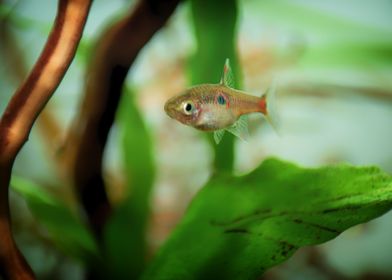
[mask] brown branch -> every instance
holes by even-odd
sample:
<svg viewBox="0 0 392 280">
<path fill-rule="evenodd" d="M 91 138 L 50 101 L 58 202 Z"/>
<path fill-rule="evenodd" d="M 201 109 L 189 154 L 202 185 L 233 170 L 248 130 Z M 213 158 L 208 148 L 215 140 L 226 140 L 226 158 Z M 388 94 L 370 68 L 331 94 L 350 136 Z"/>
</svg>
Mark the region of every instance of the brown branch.
<svg viewBox="0 0 392 280">
<path fill-rule="evenodd" d="M 0 22 L 0 57 L 7 70 L 6 77 L 4 77 L 14 85 L 20 85 L 28 75 L 29 69 L 27 64 L 22 46 L 12 30 L 12 23 L 9 19 L 9 17 L 4 17 Z M 60 169 L 61 165 L 55 160 L 59 159 L 55 155 L 59 145 L 59 141 L 53 141 L 53 139 L 57 140 L 61 134 L 61 128 L 54 113 L 53 104 L 48 103 L 42 111 L 36 121 L 35 125 L 40 133 L 41 138 L 44 142 L 44 146 L 56 165 L 58 175 L 59 174 L 63 174 L 62 170 Z M 0 0 L 0 5 L 4 1 Z"/>
<path fill-rule="evenodd" d="M 7 279 L 34 279 L 33 272 L 20 253 L 14 241 L 11 230 L 8 194 L 10 177 L 14 160 L 19 151 L 27 140 L 33 124 L 39 114 L 56 89 L 73 59 L 88 13 L 91 1 L 83 0 L 60 0 L 54 25 L 45 47 L 30 74 L 25 81 L 12 97 L 0 121 L 0 273 Z"/>
<path fill-rule="evenodd" d="M 79 114 L 76 118 L 70 133 L 64 152 L 73 177 L 76 190 L 82 203 L 90 224 L 98 239 L 101 237 L 103 227 L 111 212 L 111 208 L 106 192 L 102 174 L 102 158 L 109 131 L 112 126 L 125 79 L 130 67 L 141 49 L 157 31 L 163 26 L 178 4 L 179 0 L 168 0 L 164 1 L 154 0 L 145 0 L 139 2 L 133 11 L 123 19 L 111 26 L 101 37 L 88 69 L 88 76 L 86 81 L 84 97 Z"/>
</svg>

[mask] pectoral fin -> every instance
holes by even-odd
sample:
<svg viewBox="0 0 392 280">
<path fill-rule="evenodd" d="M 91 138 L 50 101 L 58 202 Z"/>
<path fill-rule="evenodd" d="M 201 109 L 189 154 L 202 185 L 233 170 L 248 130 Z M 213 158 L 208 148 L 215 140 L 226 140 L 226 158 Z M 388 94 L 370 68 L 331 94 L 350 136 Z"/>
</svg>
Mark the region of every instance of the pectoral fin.
<svg viewBox="0 0 392 280">
<path fill-rule="evenodd" d="M 248 126 L 248 119 L 246 115 L 242 116 L 231 126 L 225 129 L 234 135 L 242 140 L 246 141 L 249 137 Z"/>
<path fill-rule="evenodd" d="M 230 63 L 228 58 L 227 57 L 224 65 L 223 72 L 220 83 L 228 87 L 233 88 L 234 88 L 234 78 L 232 70 L 230 66 Z"/>
</svg>

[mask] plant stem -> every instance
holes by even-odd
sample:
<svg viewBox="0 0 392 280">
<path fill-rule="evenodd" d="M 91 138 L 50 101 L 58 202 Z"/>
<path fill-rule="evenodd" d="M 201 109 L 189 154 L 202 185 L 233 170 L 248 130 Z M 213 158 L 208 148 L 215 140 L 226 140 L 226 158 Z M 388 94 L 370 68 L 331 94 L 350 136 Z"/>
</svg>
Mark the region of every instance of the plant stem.
<svg viewBox="0 0 392 280">
<path fill-rule="evenodd" d="M 67 164 L 74 182 L 75 188 L 91 226 L 97 238 L 101 239 L 104 226 L 111 213 L 111 206 L 106 193 L 102 172 L 102 159 L 109 132 L 114 120 L 126 76 L 132 64 L 140 51 L 157 31 L 163 26 L 178 4 L 179 0 L 158 1 L 154 0 L 143 0 L 138 3 L 127 16 L 114 24 L 101 36 L 87 70 L 87 76 L 81 108 L 72 126 L 64 152 Z"/>
</svg>

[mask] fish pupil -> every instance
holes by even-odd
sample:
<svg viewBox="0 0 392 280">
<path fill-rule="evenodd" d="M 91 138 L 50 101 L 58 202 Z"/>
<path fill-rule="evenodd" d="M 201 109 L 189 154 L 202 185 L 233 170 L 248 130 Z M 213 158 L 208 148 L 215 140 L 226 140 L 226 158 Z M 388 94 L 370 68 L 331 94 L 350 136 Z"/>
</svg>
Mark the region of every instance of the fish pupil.
<svg viewBox="0 0 392 280">
<path fill-rule="evenodd" d="M 189 112 L 192 110 L 192 105 L 189 103 L 187 103 L 185 107 L 185 109 L 188 113 Z"/>
<path fill-rule="evenodd" d="M 224 105 L 225 103 L 225 98 L 221 95 L 219 95 L 217 100 L 220 105 Z"/>
</svg>

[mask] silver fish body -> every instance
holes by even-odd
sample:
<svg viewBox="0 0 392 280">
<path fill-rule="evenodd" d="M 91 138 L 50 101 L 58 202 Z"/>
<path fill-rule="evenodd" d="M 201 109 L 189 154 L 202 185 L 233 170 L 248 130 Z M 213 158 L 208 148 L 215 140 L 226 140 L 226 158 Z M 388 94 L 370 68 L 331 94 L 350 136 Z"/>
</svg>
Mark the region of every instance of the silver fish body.
<svg viewBox="0 0 392 280">
<path fill-rule="evenodd" d="M 203 131 L 214 131 L 215 141 L 219 143 L 225 130 L 226 130 L 243 139 L 245 134 L 247 134 L 247 123 L 241 116 L 256 112 L 264 114 L 269 120 L 274 120 L 271 118 L 273 111 L 270 103 L 267 99 L 274 91 L 269 90 L 266 95 L 259 97 L 248 94 L 245 92 L 232 88 L 232 73 L 227 59 L 220 84 L 203 84 L 191 87 L 181 94 L 171 98 L 166 103 L 164 108 L 168 116 L 184 124 Z"/>
</svg>

